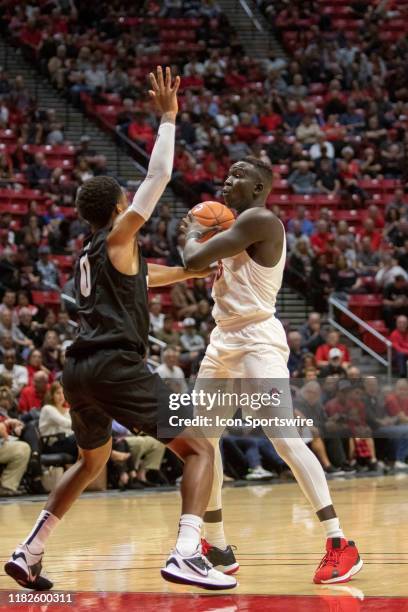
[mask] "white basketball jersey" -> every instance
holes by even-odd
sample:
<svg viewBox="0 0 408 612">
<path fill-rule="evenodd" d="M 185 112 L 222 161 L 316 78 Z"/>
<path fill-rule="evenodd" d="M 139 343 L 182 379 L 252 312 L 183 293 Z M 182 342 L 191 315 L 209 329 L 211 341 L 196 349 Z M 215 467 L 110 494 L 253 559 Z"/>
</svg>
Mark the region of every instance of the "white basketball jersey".
<svg viewBox="0 0 408 612">
<path fill-rule="evenodd" d="M 212 291 L 212 296 L 215 302 L 212 313 L 215 321 L 221 327 L 227 327 L 239 325 L 245 325 L 274 316 L 276 310 L 275 306 L 277 295 L 281 287 L 286 258 L 286 238 L 284 234 L 281 257 L 274 267 L 264 267 L 257 263 L 244 251 L 232 257 L 226 258 L 219 262 L 219 267 Z"/>
</svg>

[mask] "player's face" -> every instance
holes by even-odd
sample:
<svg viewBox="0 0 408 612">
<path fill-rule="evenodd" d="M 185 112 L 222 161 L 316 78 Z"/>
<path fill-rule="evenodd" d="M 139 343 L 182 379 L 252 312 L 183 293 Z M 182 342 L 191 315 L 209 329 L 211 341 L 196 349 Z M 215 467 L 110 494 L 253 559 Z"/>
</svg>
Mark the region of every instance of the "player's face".
<svg viewBox="0 0 408 612">
<path fill-rule="evenodd" d="M 241 212 L 251 206 L 256 195 L 259 178 L 253 167 L 245 162 L 238 162 L 232 165 L 225 180 L 222 195 L 227 206 Z"/>
</svg>

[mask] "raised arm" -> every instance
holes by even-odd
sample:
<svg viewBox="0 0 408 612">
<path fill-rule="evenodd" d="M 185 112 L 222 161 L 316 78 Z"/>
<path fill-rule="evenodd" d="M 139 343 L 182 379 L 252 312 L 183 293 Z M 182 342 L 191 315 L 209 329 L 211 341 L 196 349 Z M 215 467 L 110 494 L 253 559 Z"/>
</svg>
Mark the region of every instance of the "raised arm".
<svg viewBox="0 0 408 612">
<path fill-rule="evenodd" d="M 170 285 L 193 278 L 202 278 L 208 276 L 212 273 L 211 269 L 207 268 L 201 271 L 194 271 L 180 267 L 172 267 L 156 264 L 148 263 L 148 287 L 157 287 Z"/>
<path fill-rule="evenodd" d="M 253 208 L 242 213 L 235 222 L 230 229 L 219 233 L 203 244 L 197 241 L 210 230 L 200 225 L 190 213 L 183 222 L 183 226 L 186 233 L 186 245 L 184 251 L 184 260 L 187 268 L 194 270 L 200 270 L 221 259 L 239 254 L 253 244 L 258 242 L 262 242 L 282 233 L 282 228 L 278 219 L 264 208 Z"/>
<path fill-rule="evenodd" d="M 174 157 L 175 123 L 178 109 L 177 92 L 181 81 L 177 76 L 173 85 L 170 68 L 166 68 L 166 74 L 164 80 L 162 69 L 157 67 L 157 79 L 152 72 L 150 78 L 152 89 L 148 92 L 162 115 L 157 137 L 151 156 L 146 177 L 135 194 L 132 204 L 128 208 L 118 219 L 108 237 L 109 247 L 122 246 L 127 243 L 133 243 L 136 234 L 150 217 L 154 210 L 171 177 Z"/>
</svg>

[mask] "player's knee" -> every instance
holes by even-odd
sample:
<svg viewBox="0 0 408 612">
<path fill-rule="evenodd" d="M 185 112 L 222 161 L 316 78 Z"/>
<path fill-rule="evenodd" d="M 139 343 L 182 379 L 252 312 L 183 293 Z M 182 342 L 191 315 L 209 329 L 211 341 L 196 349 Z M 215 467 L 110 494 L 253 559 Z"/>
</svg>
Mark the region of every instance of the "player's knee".
<svg viewBox="0 0 408 612">
<path fill-rule="evenodd" d="M 205 455 L 207 459 L 208 457 L 209 462 L 213 463 L 215 458 L 215 449 L 214 447 L 208 439 L 204 438 L 201 439 L 198 439 L 200 444 L 200 449 L 199 447 L 200 454 L 201 454 Z"/>
<path fill-rule="evenodd" d="M 199 455 L 204 460 L 211 464 L 214 462 L 215 454 L 214 448 L 207 438 L 185 438 L 173 442 L 170 446 L 184 461 L 188 456 L 195 455 Z"/>
<path fill-rule="evenodd" d="M 299 445 L 304 445 L 303 441 L 299 438 L 279 438 L 271 440 L 271 441 L 276 451 L 282 459 L 286 461 L 290 460 L 296 456 Z"/>
<path fill-rule="evenodd" d="M 100 472 L 107 462 L 110 456 L 111 450 L 110 444 L 103 447 L 89 451 L 82 450 L 80 456 L 79 461 L 81 465 L 81 469 L 87 473 L 91 477 L 96 477 Z"/>
</svg>

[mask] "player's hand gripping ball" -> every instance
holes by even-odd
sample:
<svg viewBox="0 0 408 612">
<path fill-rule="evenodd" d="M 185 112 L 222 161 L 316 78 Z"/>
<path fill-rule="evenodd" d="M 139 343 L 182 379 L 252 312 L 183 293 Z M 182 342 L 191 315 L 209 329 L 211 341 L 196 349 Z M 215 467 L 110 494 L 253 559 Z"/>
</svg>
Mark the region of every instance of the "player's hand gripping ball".
<svg viewBox="0 0 408 612">
<path fill-rule="evenodd" d="M 201 242 L 205 242 L 217 233 L 229 229 L 235 221 L 235 217 L 232 211 L 226 206 L 218 202 L 212 201 L 207 201 L 196 205 L 190 212 L 194 219 L 196 221 L 202 226 L 206 228 L 215 227 L 214 231 L 208 231 L 197 241 Z"/>
</svg>

